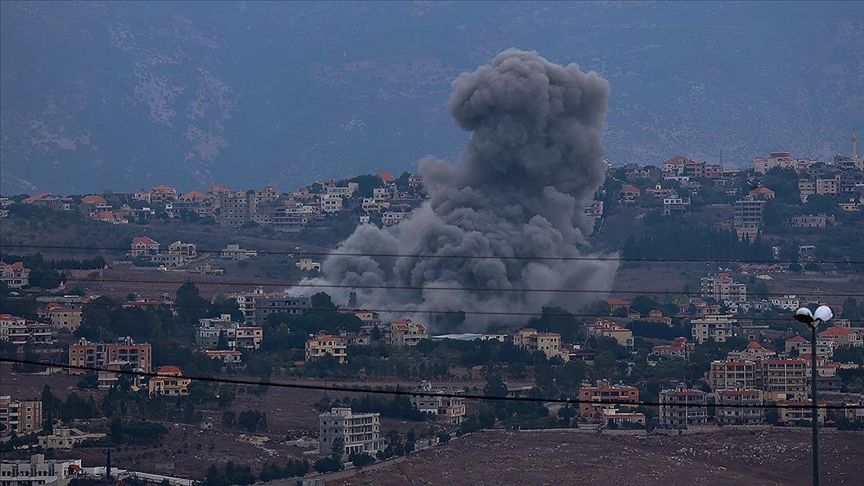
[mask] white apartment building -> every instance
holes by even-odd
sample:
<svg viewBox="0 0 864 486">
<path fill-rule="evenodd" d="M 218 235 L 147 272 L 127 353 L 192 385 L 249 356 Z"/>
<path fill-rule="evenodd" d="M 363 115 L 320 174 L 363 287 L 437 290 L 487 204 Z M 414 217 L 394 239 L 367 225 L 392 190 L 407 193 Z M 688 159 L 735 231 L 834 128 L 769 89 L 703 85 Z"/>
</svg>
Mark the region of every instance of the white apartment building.
<svg viewBox="0 0 864 486">
<path fill-rule="evenodd" d="M 44 454 L 34 454 L 27 460 L 11 460 L 3 459 L 0 463 L 0 483 L 4 486 L 66 486 L 74 476 L 76 471 L 82 472 L 81 459 L 55 459 L 46 460 Z"/>
<path fill-rule="evenodd" d="M 461 423 L 466 414 L 466 410 L 464 402 L 464 398 L 444 395 L 457 395 L 462 393 L 462 390 L 457 388 L 434 388 L 430 381 L 423 381 L 418 384 L 414 391 L 424 393 L 424 395 L 411 395 L 410 399 L 412 406 L 421 412 L 433 415 L 446 422 L 455 425 Z"/>
<path fill-rule="evenodd" d="M 700 319 L 694 319 L 691 321 L 692 329 L 691 331 L 693 340 L 699 344 L 704 344 L 707 340 L 712 339 L 716 342 L 725 342 L 728 337 L 733 337 L 733 326 L 738 322 L 729 315 L 708 315 Z"/>
<path fill-rule="evenodd" d="M 384 449 L 384 442 L 380 434 L 380 417 L 378 413 L 366 413 L 354 414 L 350 408 L 332 408 L 330 412 L 326 412 L 319 415 L 319 454 L 328 455 L 332 453 L 333 443 L 341 437 L 344 447 L 343 457 L 353 454 L 367 453 L 374 456 L 377 452 Z"/>
</svg>

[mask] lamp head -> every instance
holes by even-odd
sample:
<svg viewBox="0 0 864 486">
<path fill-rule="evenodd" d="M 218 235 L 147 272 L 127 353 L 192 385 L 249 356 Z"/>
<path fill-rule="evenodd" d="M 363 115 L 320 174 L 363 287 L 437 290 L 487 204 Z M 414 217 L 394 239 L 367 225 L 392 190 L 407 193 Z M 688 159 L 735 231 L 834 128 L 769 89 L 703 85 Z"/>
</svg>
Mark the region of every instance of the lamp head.
<svg viewBox="0 0 864 486">
<path fill-rule="evenodd" d="M 829 320 L 833 317 L 833 313 L 829 307 L 824 305 L 817 308 L 814 314 L 815 319 L 819 321 L 825 322 Z"/>
<path fill-rule="evenodd" d="M 794 317 L 797 321 L 807 324 L 812 324 L 815 320 L 814 316 L 812 312 L 809 308 L 805 307 L 801 307 L 795 312 Z"/>
</svg>

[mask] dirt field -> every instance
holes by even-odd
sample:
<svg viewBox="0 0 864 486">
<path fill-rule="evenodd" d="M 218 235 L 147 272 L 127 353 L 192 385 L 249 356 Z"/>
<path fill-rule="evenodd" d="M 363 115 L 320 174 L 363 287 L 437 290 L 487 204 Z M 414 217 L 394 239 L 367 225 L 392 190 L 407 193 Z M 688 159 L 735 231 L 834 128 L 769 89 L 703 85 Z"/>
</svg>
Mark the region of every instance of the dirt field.
<svg viewBox="0 0 864 486">
<path fill-rule="evenodd" d="M 488 431 L 455 440 L 448 445 L 411 455 L 403 462 L 360 474 L 334 483 L 343 486 L 368 485 L 515 485 L 519 484 L 544 485 L 580 484 L 595 485 L 654 485 L 661 486 L 703 484 L 708 485 L 810 485 L 810 451 L 808 430 L 787 430 L 777 429 L 750 431 L 713 429 L 710 433 L 675 436 L 611 436 L 562 431 L 546 432 L 522 432 Z M 826 433 L 822 437 L 822 482 L 826 485 L 857 484 L 864 470 L 860 449 L 864 433 Z"/>
</svg>

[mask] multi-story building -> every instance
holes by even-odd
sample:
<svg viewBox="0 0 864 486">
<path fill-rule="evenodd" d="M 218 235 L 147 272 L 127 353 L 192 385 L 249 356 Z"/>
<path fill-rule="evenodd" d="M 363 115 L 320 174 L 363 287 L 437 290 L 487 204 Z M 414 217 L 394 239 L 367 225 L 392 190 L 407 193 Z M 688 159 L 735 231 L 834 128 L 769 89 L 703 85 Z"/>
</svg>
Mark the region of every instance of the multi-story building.
<svg viewBox="0 0 864 486">
<path fill-rule="evenodd" d="M 762 406 L 762 391 L 754 389 L 730 389 L 728 390 L 721 390 L 716 392 L 716 419 L 718 423 L 733 425 L 755 425 L 761 423 L 764 419 L 765 414 Z"/>
<path fill-rule="evenodd" d="M 255 297 L 254 321 L 258 325 L 263 325 L 269 315 L 279 313 L 284 313 L 292 315 L 299 315 L 312 308 L 311 298 L 304 296 L 292 296 L 286 293 L 275 293 L 262 295 Z"/>
<path fill-rule="evenodd" d="M 745 302 L 747 299 L 746 284 L 735 282 L 728 273 L 721 273 L 717 275 L 707 277 L 703 277 L 700 281 L 702 298 L 712 298 L 719 302 L 723 302 L 727 301 L 734 302 Z"/>
<path fill-rule="evenodd" d="M 9 288 L 18 289 L 29 285 L 29 280 L 30 270 L 24 266 L 23 262 L 17 262 L 10 264 L 0 261 L 0 281 L 6 284 Z"/>
<path fill-rule="evenodd" d="M 599 418 L 603 421 L 604 424 L 608 426 L 613 424 L 617 426 L 624 424 L 634 424 L 645 425 L 646 417 L 644 414 L 637 412 L 621 412 L 614 408 L 607 408 L 602 410 Z"/>
<path fill-rule="evenodd" d="M 333 445 L 338 439 L 342 439 L 343 449 L 343 457 L 363 453 L 373 455 L 384 449 L 384 442 L 380 434 L 380 417 L 378 413 L 362 413 L 356 414 L 349 408 L 332 408 L 330 412 L 326 412 L 319 415 L 319 454 L 328 455 L 333 452 Z"/>
<path fill-rule="evenodd" d="M 402 319 L 391 322 L 387 328 L 388 344 L 401 347 L 408 346 L 416 346 L 422 340 L 428 338 L 427 330 L 425 325 L 420 323 L 416 323 L 409 319 Z"/>
<path fill-rule="evenodd" d="M 30 322 L 23 318 L 14 316 L 7 314 L 0 314 L 0 340 L 9 342 L 16 345 L 23 345 L 28 343 L 35 344 L 53 344 L 56 340 L 56 335 L 50 324 L 38 323 Z"/>
<path fill-rule="evenodd" d="M 756 387 L 760 382 L 757 370 L 756 363 L 751 361 L 712 361 L 710 367 L 708 381 L 709 386 L 715 391 L 723 390 L 746 389 L 751 389 Z"/>
<path fill-rule="evenodd" d="M 319 332 L 315 337 L 306 341 L 305 346 L 305 360 L 310 361 L 321 358 L 327 355 L 333 356 L 340 364 L 345 364 L 347 357 L 347 346 L 344 339 L 340 337 L 336 337 L 322 332 Z"/>
<path fill-rule="evenodd" d="M 321 210 L 326 213 L 334 213 L 342 210 L 343 206 L 343 198 L 338 195 L 333 195 L 327 194 L 322 196 L 321 201 Z"/>
<path fill-rule="evenodd" d="M 601 338 L 603 337 L 615 339 L 620 345 L 632 350 L 635 344 L 635 341 L 631 330 L 621 327 L 616 322 L 600 318 L 596 318 L 595 322 L 586 326 L 586 332 L 589 337 Z"/>
<path fill-rule="evenodd" d="M 30 456 L 29 460 L 4 459 L 0 464 L 0 485 L 5 486 L 66 486 L 74 477 L 79 475 L 83 472 L 81 459 L 45 459 L 45 454 L 35 454 Z"/>
<path fill-rule="evenodd" d="M 693 340 L 699 344 L 704 344 L 707 340 L 712 339 L 716 342 L 725 342 L 727 338 L 733 336 L 733 326 L 738 322 L 730 315 L 707 315 L 700 319 L 693 319 L 691 322 L 691 332 Z"/>
<path fill-rule="evenodd" d="M 141 236 L 139 237 L 133 237 L 130 249 L 126 254 L 133 257 L 150 255 L 160 252 L 160 244 L 148 236 Z"/>
<path fill-rule="evenodd" d="M 220 336 L 224 337 L 227 348 L 232 349 L 240 348 L 256 350 L 260 349 L 263 339 L 263 327 L 257 326 L 246 326 L 231 320 L 230 314 L 224 314 L 219 318 L 205 318 L 199 319 L 199 327 L 196 333 L 196 345 L 202 349 L 213 349 L 218 347 Z"/>
<path fill-rule="evenodd" d="M 158 376 L 155 376 L 149 379 L 148 384 L 149 396 L 159 395 L 164 396 L 188 396 L 188 387 L 192 380 L 182 376 L 182 372 L 177 366 L 160 366 L 157 371 Z"/>
<path fill-rule="evenodd" d="M 687 358 L 694 349 L 695 347 L 694 343 L 690 343 L 683 337 L 677 337 L 668 345 L 660 345 L 652 347 L 652 354 L 669 358 Z"/>
<path fill-rule="evenodd" d="M 219 194 L 219 200 L 218 221 L 221 227 L 239 227 L 250 221 L 255 211 L 256 203 L 256 199 L 253 190 L 248 193 L 241 191 L 232 191 Z"/>
<path fill-rule="evenodd" d="M 835 195 L 841 193 L 841 175 L 838 174 L 832 177 L 818 178 L 816 180 L 815 187 L 817 195 Z"/>
<path fill-rule="evenodd" d="M 20 435 L 32 433 L 40 431 L 43 425 L 42 402 L 38 400 L 13 401 L 11 395 L 2 395 L 0 398 L 0 423 L 6 427 L 4 433 L 13 433 Z"/>
<path fill-rule="evenodd" d="M 809 359 L 812 352 L 810 341 L 797 334 L 796 336 L 785 341 L 785 349 L 787 354 Z M 817 359 L 824 360 L 830 359 L 834 355 L 835 342 L 831 340 L 827 340 L 817 339 L 816 344 L 816 349 Z"/>
<path fill-rule="evenodd" d="M 614 408 L 616 406 L 633 407 L 637 407 L 639 403 L 639 391 L 636 387 L 621 385 L 611 385 L 605 380 L 593 386 L 584 382 L 579 390 L 579 415 L 583 417 L 599 418 L 604 409 Z"/>
<path fill-rule="evenodd" d="M 517 347 L 533 352 L 542 351 L 548 360 L 557 356 L 565 361 L 569 361 L 569 353 L 562 351 L 561 346 L 561 334 L 548 332 L 542 333 L 532 328 L 523 328 L 514 333 L 512 342 Z"/>
<path fill-rule="evenodd" d="M 763 222 L 763 212 L 766 201 L 748 196 L 735 202 L 733 207 L 734 211 L 734 225 L 739 237 L 748 236 L 751 240 L 755 238 Z"/>
<path fill-rule="evenodd" d="M 760 383 L 758 387 L 763 391 L 763 397 L 765 401 L 799 400 L 806 396 L 808 391 L 807 372 L 807 361 L 803 359 L 771 359 L 757 362 Z"/>
<path fill-rule="evenodd" d="M 794 168 L 794 162 L 791 158 L 789 152 L 771 152 L 768 157 L 758 157 L 754 158 L 754 172 L 761 174 L 765 174 L 773 168 L 778 167 L 786 169 L 790 168 Z"/>
<path fill-rule="evenodd" d="M 783 400 L 777 402 L 779 417 L 779 421 L 785 424 L 796 424 L 802 421 L 812 421 L 812 400 L 805 401 L 797 400 Z M 817 419 L 819 424 L 824 426 L 826 415 L 825 401 L 817 401 Z"/>
<path fill-rule="evenodd" d="M 707 396 L 704 391 L 684 388 L 683 384 L 675 389 L 662 390 L 659 395 L 659 424 L 664 427 L 685 428 L 691 425 L 699 425 L 707 423 Z"/>
<path fill-rule="evenodd" d="M 221 250 L 220 254 L 220 258 L 223 259 L 237 261 L 245 260 L 257 256 L 257 251 L 255 250 L 245 249 L 241 248 L 239 244 L 228 244 L 225 249 Z"/>
<path fill-rule="evenodd" d="M 424 395 L 411 395 L 410 399 L 412 406 L 421 412 L 436 416 L 438 419 L 450 424 L 457 424 L 461 423 L 466 414 L 464 399 L 460 397 L 452 396 L 461 394 L 462 390 L 458 388 L 434 388 L 430 382 L 424 380 L 418 384 L 414 391 L 424 393 Z"/>
<path fill-rule="evenodd" d="M 814 181 L 807 179 L 799 179 L 798 184 L 799 196 L 802 203 L 807 203 L 807 198 L 811 195 L 816 194 L 816 186 Z"/>
<path fill-rule="evenodd" d="M 53 329 L 67 329 L 73 331 L 79 327 L 81 322 L 83 313 L 80 305 L 66 305 L 56 302 L 51 302 L 47 304 L 45 309 L 36 312 L 41 318 L 50 321 Z"/>
<path fill-rule="evenodd" d="M 859 347 L 864 346 L 864 342 L 860 334 L 854 330 L 837 325 L 835 325 L 818 333 L 819 339 L 827 341 L 832 341 L 836 347 Z"/>
<path fill-rule="evenodd" d="M 117 343 L 112 344 L 88 342 L 85 338 L 81 338 L 78 343 L 69 346 L 69 365 L 75 367 L 98 368 L 104 369 L 111 365 L 130 365 L 133 370 L 138 370 L 149 373 L 152 365 L 151 348 L 151 343 L 135 343 L 130 337 L 126 337 Z M 70 374 L 77 375 L 86 374 L 86 369 L 69 369 Z"/>
</svg>

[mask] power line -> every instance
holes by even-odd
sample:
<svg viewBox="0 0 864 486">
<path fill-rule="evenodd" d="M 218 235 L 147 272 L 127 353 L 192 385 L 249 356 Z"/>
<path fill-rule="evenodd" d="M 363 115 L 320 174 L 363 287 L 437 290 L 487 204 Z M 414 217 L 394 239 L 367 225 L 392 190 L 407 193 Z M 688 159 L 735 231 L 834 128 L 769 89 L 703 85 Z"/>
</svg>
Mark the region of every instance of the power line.
<svg viewBox="0 0 864 486">
<path fill-rule="evenodd" d="M 393 258 L 444 259 L 483 260 L 487 259 L 500 260 L 555 261 L 601 261 L 655 263 L 729 263 L 762 264 L 780 264 L 803 263 L 796 260 L 747 260 L 736 258 L 717 259 L 705 258 L 628 258 L 617 256 L 551 256 L 491 255 L 450 255 L 428 254 L 374 253 L 351 253 L 328 251 L 322 251 L 318 252 L 301 250 L 289 251 L 278 251 L 256 250 L 257 255 L 279 255 L 302 256 Z M 83 246 L 16 244 L 2 243 L 0 248 L 46 249 L 121 252 L 129 252 L 130 248 Z M 864 261 L 852 260 L 812 260 L 804 263 L 831 264 L 841 265 L 850 264 L 864 264 Z M 196 249 L 197 254 L 216 254 L 221 253 L 221 249 L 216 250 L 206 249 L 200 250 Z"/>
<path fill-rule="evenodd" d="M 483 315 L 517 317 L 566 317 L 589 318 L 613 318 L 617 317 L 606 314 L 586 314 L 563 312 L 545 312 L 541 311 L 533 312 L 502 311 L 461 310 L 387 309 L 366 308 L 350 309 L 325 307 L 295 308 L 282 307 L 277 309 L 287 312 L 291 310 L 350 313 L 355 311 L 362 312 L 370 312 L 382 314 L 410 314 L 441 315 L 452 314 Z M 138 307 L 157 307 L 217 309 L 234 309 L 234 307 L 206 304 L 182 304 L 152 303 L 152 305 Z M 128 305 L 136 308 L 135 301 L 115 303 L 87 302 L 75 303 L 76 306 L 97 306 L 108 307 Z M 784 320 L 784 318 L 752 317 L 741 318 L 733 317 L 739 321 L 773 321 Z M 0 303 L 7 302 L 22 301 L 7 298 L 0 299 Z M 646 318 L 633 318 L 632 320 L 642 320 Z M 687 319 L 698 319 L 698 317 L 690 317 Z M 281 312 L 271 312 L 276 315 Z"/>
<path fill-rule="evenodd" d="M 574 289 L 557 289 L 471 287 L 436 287 L 401 285 L 353 285 L 337 283 L 314 283 L 290 282 L 261 283 L 249 281 L 221 281 L 217 282 L 197 282 L 202 285 L 229 286 L 286 287 L 294 287 L 298 286 L 314 288 L 353 289 L 410 290 L 435 291 L 505 292 L 571 293 L 657 295 L 678 295 L 690 297 L 701 297 L 702 293 L 647 290 L 636 291 L 632 290 Z M 811 291 L 797 291 L 791 290 L 784 292 L 748 292 L 747 296 L 787 296 L 791 294 L 814 295 L 821 297 L 864 297 L 864 292 L 852 293 L 815 293 Z M 186 281 L 140 280 L 113 279 L 83 280 L 67 278 L 66 283 L 88 283 L 101 284 L 112 283 L 135 284 L 182 284 Z"/>
<path fill-rule="evenodd" d="M 571 405 L 621 405 L 687 407 L 702 408 L 714 407 L 727 408 L 774 408 L 811 409 L 811 404 L 790 404 L 786 405 L 772 404 L 755 405 L 747 404 L 676 404 L 642 401 L 637 403 L 608 400 L 583 400 L 575 398 L 506 397 L 464 393 L 432 392 L 396 390 L 367 389 L 334 385 L 326 385 L 270 382 L 238 379 L 183 375 L 179 376 L 132 370 L 120 370 L 65 364 L 56 364 L 33 360 L 0 357 L 0 362 L 96 372 L 104 372 L 150 378 L 154 377 L 183 378 L 195 381 L 252 386 L 262 386 L 280 388 L 315 390 L 329 392 L 362 393 L 383 395 L 458 398 L 477 400 L 529 402 L 538 403 L 557 403 Z M 834 410 L 864 409 L 864 405 L 827 405 L 817 407 L 822 409 Z"/>
</svg>

